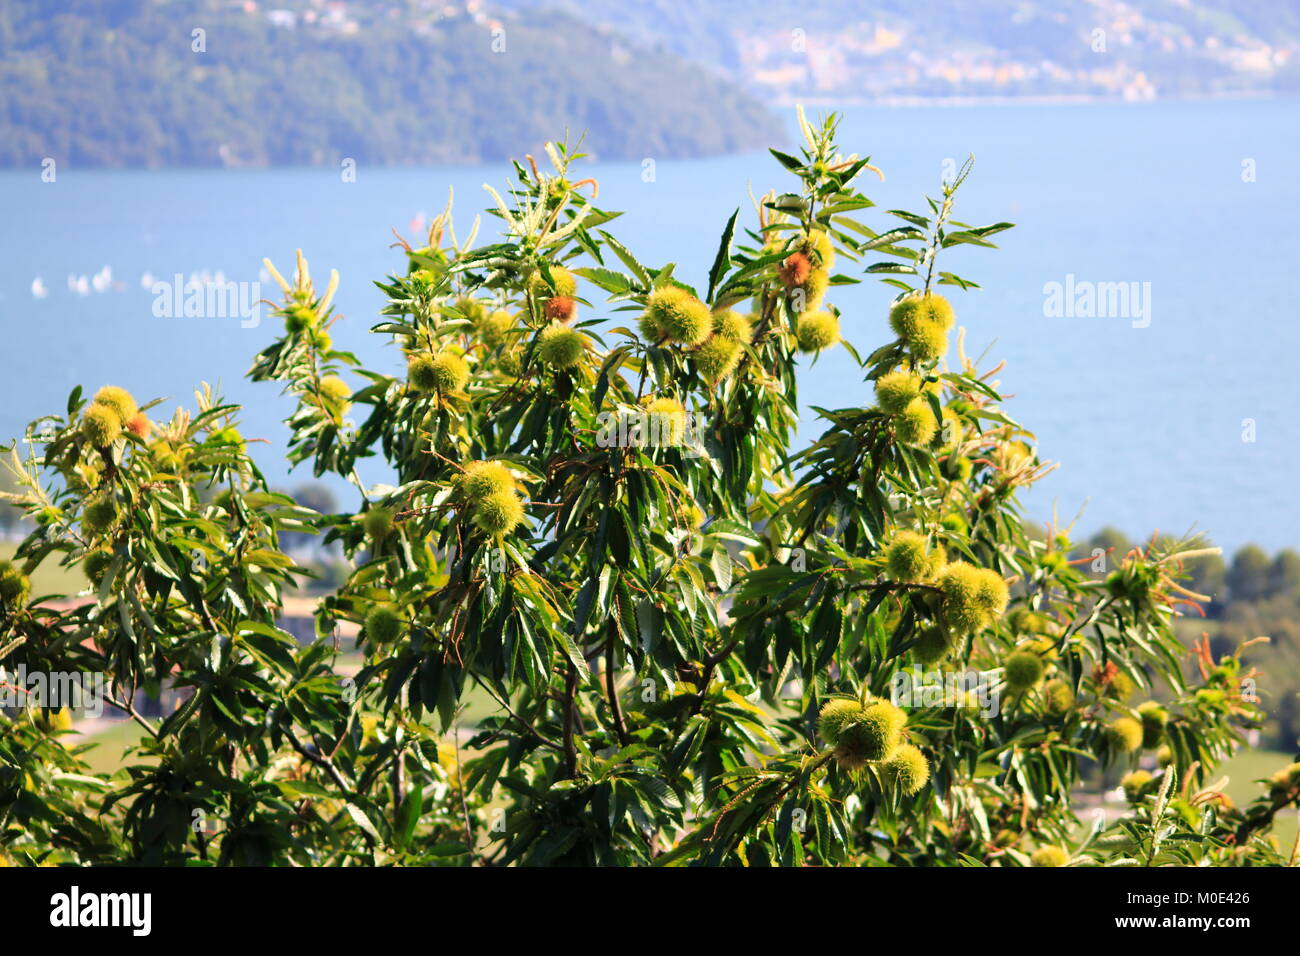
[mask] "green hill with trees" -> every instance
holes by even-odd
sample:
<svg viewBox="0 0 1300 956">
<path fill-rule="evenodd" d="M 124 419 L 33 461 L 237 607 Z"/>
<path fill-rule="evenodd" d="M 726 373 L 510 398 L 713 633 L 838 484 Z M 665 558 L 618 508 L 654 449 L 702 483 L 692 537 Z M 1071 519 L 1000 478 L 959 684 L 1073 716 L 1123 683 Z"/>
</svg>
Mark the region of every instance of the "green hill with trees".
<svg viewBox="0 0 1300 956">
<path fill-rule="evenodd" d="M 536 11 L 488 14 L 454 5 L 436 8 L 414 3 L 346 4 L 332 20 L 326 6 L 295 0 L 245 7 L 215 0 L 70 0 L 53 13 L 42 0 L 9 0 L 0 10 L 0 165 L 37 165 L 45 156 L 77 166 L 329 165 L 350 158 L 364 164 L 442 164 L 499 161 L 540 147 L 559 130 L 587 131 L 586 150 L 604 159 L 691 157 L 760 148 L 782 135 L 775 117 L 730 81 L 688 64 L 669 52 L 642 50 L 608 31 L 564 14 Z"/>
</svg>

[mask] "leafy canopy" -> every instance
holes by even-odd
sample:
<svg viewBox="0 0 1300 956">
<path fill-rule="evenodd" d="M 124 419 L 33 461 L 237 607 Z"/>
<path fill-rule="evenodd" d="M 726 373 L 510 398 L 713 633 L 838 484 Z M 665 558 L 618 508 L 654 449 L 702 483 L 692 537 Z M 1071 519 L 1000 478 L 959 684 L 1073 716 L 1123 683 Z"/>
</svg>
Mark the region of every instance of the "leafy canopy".
<svg viewBox="0 0 1300 956">
<path fill-rule="evenodd" d="M 597 183 L 572 177 L 577 153 L 550 145 L 548 173 L 529 158 L 488 212 L 498 239 L 457 241 L 450 207 L 381 287 L 388 301 L 374 330 L 402 354 L 399 375 L 366 369 L 333 342 L 335 276 L 320 292 L 301 253 L 279 309 L 286 332 L 256 357 L 249 374 L 296 397 L 288 459 L 355 484 L 356 510 L 319 515 L 268 489 L 238 430 L 238 410 L 203 387 L 195 409 L 155 423 L 123 390 L 71 395 L 65 412 L 36 421 L 10 462 L 21 487 L 13 498 L 37 524 L 1 578 L 0 655 L 6 668 L 99 673 L 144 734 L 122 770 L 96 774 L 53 712 L 25 709 L 5 718 L 0 744 L 0 843 L 10 861 L 333 864 L 892 864 L 1032 865 L 1282 861 L 1267 831 L 1300 787 L 1296 767 L 1281 770 L 1255 805 L 1234 809 L 1207 775 L 1257 717 L 1236 658 L 1189 657 L 1170 627 L 1177 608 L 1200 600 L 1177 582 L 1196 543 L 1168 542 L 1113 555 L 1102 577 L 1070 562 L 1067 533 L 1030 534 L 1016 495 L 1046 471 L 1029 434 L 1001 410 L 998 384 L 964 355 L 947 292 L 976 284 L 938 266 L 958 245 L 986 248 L 1007 223 L 975 228 L 952 218 L 970 163 L 919 213 L 890 209 L 881 230 L 859 181 L 875 167 L 835 146 L 835 117 L 813 126 L 799 113 L 806 144 L 797 155 L 773 151 L 795 185 L 756 201 L 756 221 L 729 218 L 702 288 L 681 281 L 673 264 L 645 265 L 609 231 L 617 216 L 596 206 Z M 795 448 L 798 355 L 843 346 L 878 393 L 872 408 L 817 409 L 826 429 L 809 447 Z M 302 647 L 276 623 L 284 599 L 308 574 L 281 550 L 283 535 L 316 531 L 356 567 L 318 606 L 318 639 Z M 1134 811 L 1116 825 L 1081 830 L 1071 793 L 1098 765 L 1133 767 L 1145 752 L 1152 768 L 1124 778 Z M 52 604 L 22 584 L 43 561 L 82 569 L 94 585 L 78 604 Z M 886 316 L 840 316 L 836 289 L 877 275 L 899 293 Z M 182 703 L 161 719 L 143 716 L 131 702 L 170 687 Z M 365 488 L 354 466 L 377 455 L 392 468 L 394 484 Z M 893 337 L 863 358 L 850 342 L 888 330 Z"/>
</svg>

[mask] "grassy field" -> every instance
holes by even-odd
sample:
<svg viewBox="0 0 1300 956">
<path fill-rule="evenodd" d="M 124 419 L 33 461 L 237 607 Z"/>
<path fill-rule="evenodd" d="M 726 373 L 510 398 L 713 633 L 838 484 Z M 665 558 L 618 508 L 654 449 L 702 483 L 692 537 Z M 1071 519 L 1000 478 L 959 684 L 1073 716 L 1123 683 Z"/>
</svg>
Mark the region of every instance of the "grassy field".
<svg viewBox="0 0 1300 956">
<path fill-rule="evenodd" d="M 58 567 L 56 556 L 51 556 L 44 561 L 31 576 L 33 596 L 53 594 L 73 595 L 88 586 L 88 582 L 79 570 Z M 0 543 L 0 558 L 11 560 L 17 548 L 16 542 L 4 541 Z"/>
<path fill-rule="evenodd" d="M 1266 778 L 1279 769 L 1293 762 L 1290 756 L 1281 752 L 1265 750 L 1246 750 L 1241 752 L 1221 767 L 1214 777 L 1227 776 L 1230 781 L 1224 789 L 1236 804 L 1247 803 L 1261 795 L 1265 791 L 1255 780 Z"/>
<path fill-rule="evenodd" d="M 126 759 L 127 748 L 138 743 L 145 731 L 135 721 L 128 720 L 115 723 L 93 735 L 80 735 L 76 738 L 69 738 L 69 742 L 73 742 L 77 745 L 89 743 L 96 745 L 82 756 L 96 774 L 112 773 L 125 764 L 135 762 L 141 758 Z"/>
<path fill-rule="evenodd" d="M 1286 753 L 1263 750 L 1246 750 L 1237 754 L 1213 775 L 1212 784 L 1224 775 L 1230 779 L 1223 789 L 1238 806 L 1247 804 L 1265 793 L 1266 789 L 1254 781 L 1268 776 L 1293 762 L 1293 756 Z M 1300 823 L 1300 815 L 1292 808 L 1278 815 L 1273 832 L 1277 838 L 1284 853 L 1289 853 L 1295 842 Z"/>
</svg>

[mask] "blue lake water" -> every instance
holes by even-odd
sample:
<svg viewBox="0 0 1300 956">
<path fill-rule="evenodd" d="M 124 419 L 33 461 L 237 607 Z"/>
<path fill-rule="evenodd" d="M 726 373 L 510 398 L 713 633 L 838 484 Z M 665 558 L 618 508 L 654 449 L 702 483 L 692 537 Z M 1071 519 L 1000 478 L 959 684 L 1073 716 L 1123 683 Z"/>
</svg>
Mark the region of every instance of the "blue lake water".
<svg viewBox="0 0 1300 956">
<path fill-rule="evenodd" d="M 1081 508 L 1080 533 L 1111 523 L 1135 535 L 1197 527 L 1228 548 L 1253 540 L 1269 548 L 1300 545 L 1300 510 L 1294 506 L 1297 447 L 1300 233 L 1300 101 L 1276 100 L 1125 105 L 850 109 L 840 132 L 846 150 L 869 154 L 888 176 L 886 182 L 863 181 L 880 208 L 923 209 L 922 193 L 935 192 L 945 163 L 976 154 L 976 171 L 960 193 L 955 216 L 969 223 L 1015 221 L 994 251 L 958 246 L 940 264 L 982 284 L 983 290 L 952 294 L 970 353 L 1008 361 L 1000 376 L 1012 413 L 1038 435 L 1042 454 L 1063 464 L 1025 499 L 1031 517 L 1072 519 Z M 506 167 L 361 170 L 346 184 L 337 169 L 112 171 L 58 169 L 56 182 L 42 183 L 39 169 L 0 172 L 0 355 L 0 439 L 7 440 L 42 412 L 62 410 L 72 385 L 123 384 L 142 397 L 166 396 L 191 405 L 197 382 L 218 382 L 227 397 L 247 405 L 244 433 L 270 440 L 254 449 L 273 481 L 288 485 L 310 474 L 286 475 L 278 462 L 288 404 L 271 387 L 242 380 L 251 358 L 276 332 L 268 318 L 259 328 L 241 328 L 238 319 L 156 318 L 140 277 L 222 271 L 228 280 L 255 281 L 264 255 L 289 272 L 295 247 L 302 246 L 321 282 L 333 266 L 343 275 L 335 340 L 374 367 L 397 370 L 401 359 L 368 332 L 383 298 L 371 281 L 403 267 L 391 230 L 407 234 L 414 215 L 437 213 L 454 187 L 461 232 L 488 200 L 481 186 L 506 182 Z M 702 282 L 726 217 L 739 205 L 753 222 L 745 184 L 757 194 L 790 181 L 766 153 L 657 164 L 654 182 L 643 181 L 641 164 L 590 164 L 603 207 L 626 211 L 614 232 L 647 263 L 679 262 L 678 276 Z M 1150 324 L 1139 329 L 1132 318 L 1047 317 L 1044 286 L 1074 281 L 1150 283 Z M 840 406 L 870 402 L 870 392 L 847 353 L 836 349 L 803 374 L 800 399 L 806 405 Z M 864 353 L 885 340 L 889 288 L 872 280 L 834 291 L 848 337 Z M 111 266 L 106 292 L 69 290 L 68 275 L 92 277 Z M 880 229 L 891 220 L 872 209 L 866 221 Z M 37 276 L 49 290 L 43 299 L 30 291 Z M 362 475 L 380 481 L 385 472 L 372 466 Z M 805 438 L 821 431 L 809 415 Z"/>
</svg>

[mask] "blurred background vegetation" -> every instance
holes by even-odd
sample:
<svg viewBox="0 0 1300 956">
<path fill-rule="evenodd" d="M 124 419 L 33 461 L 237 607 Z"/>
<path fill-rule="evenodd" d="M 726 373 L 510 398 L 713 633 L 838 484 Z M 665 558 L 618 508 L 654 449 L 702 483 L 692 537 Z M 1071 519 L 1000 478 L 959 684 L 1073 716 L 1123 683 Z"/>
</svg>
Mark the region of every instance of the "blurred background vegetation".
<svg viewBox="0 0 1300 956">
<path fill-rule="evenodd" d="M 1216 658 L 1235 650 L 1245 642 L 1265 635 L 1271 640 L 1254 645 L 1245 655 L 1245 661 L 1262 671 L 1256 687 L 1269 720 L 1261 730 L 1259 746 L 1292 754 L 1300 745 L 1300 611 L 1300 552 L 1287 547 L 1271 555 L 1252 543 L 1227 556 L 1208 556 L 1194 559 L 1186 565 L 1191 577 L 1185 584 L 1193 591 L 1208 597 L 1203 618 L 1187 612 L 1175 622 L 1180 636 L 1187 647 L 1205 635 Z M 1098 548 L 1108 553 L 1108 568 L 1113 568 L 1133 546 L 1146 545 L 1150 539 L 1134 540 L 1118 530 L 1108 526 L 1077 546 L 1070 557 L 1081 560 L 1091 557 Z M 1093 572 L 1096 577 L 1104 577 L 1104 572 Z"/>
</svg>

